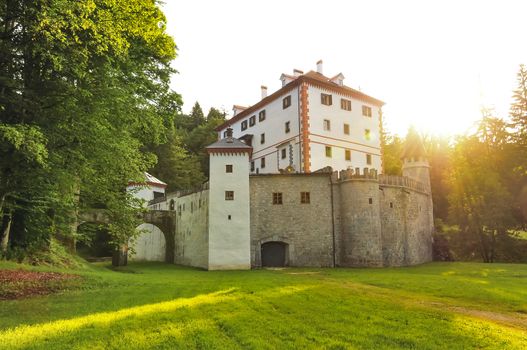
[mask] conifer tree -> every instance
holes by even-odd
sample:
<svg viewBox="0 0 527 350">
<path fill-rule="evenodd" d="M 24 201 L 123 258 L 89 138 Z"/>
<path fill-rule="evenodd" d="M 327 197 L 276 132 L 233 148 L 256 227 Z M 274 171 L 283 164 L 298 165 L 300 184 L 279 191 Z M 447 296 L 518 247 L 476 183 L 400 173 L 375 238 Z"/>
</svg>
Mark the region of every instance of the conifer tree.
<svg viewBox="0 0 527 350">
<path fill-rule="evenodd" d="M 517 81 L 518 85 L 513 94 L 513 103 L 511 104 L 510 113 L 512 124 L 515 130 L 514 138 L 520 146 L 527 146 L 527 68 L 522 64 L 518 73 L 517 74 Z"/>
</svg>

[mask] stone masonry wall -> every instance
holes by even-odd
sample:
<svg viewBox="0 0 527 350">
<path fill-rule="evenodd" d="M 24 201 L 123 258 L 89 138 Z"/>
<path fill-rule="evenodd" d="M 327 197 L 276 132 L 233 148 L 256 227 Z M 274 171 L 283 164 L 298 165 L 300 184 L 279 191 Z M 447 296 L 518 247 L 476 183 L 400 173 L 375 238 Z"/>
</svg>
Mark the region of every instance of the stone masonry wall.
<svg viewBox="0 0 527 350">
<path fill-rule="evenodd" d="M 379 187 L 377 179 L 363 179 L 341 179 L 340 188 L 340 207 L 342 220 L 341 247 L 341 254 L 340 258 L 341 266 L 383 266 L 380 215 L 379 192 Z"/>
<path fill-rule="evenodd" d="M 204 268 L 208 268 L 208 209 L 209 203 L 208 196 L 209 190 L 205 190 L 178 197 L 167 197 L 167 203 L 174 199 L 174 208 L 177 212 L 175 241 L 174 258 L 174 263 L 182 265 Z"/>
<path fill-rule="evenodd" d="M 251 262 L 253 267 L 261 267 L 261 244 L 271 241 L 279 241 L 287 243 L 289 256 L 286 262 L 289 266 L 301 266 L 328 267 L 333 266 L 333 235 L 331 189 L 330 177 L 326 174 L 294 175 L 258 175 L 250 177 L 250 184 L 251 248 Z M 283 204 L 273 204 L 273 192 L 282 193 Z M 301 192 L 310 192 L 310 204 L 301 204 Z"/>
<path fill-rule="evenodd" d="M 414 265 L 426 262 L 431 261 L 431 237 L 433 228 L 430 223 L 430 214 L 432 210 L 430 198 L 428 194 L 404 187 L 390 186 L 383 185 L 381 188 L 381 216 L 384 266 L 403 266 Z"/>
</svg>

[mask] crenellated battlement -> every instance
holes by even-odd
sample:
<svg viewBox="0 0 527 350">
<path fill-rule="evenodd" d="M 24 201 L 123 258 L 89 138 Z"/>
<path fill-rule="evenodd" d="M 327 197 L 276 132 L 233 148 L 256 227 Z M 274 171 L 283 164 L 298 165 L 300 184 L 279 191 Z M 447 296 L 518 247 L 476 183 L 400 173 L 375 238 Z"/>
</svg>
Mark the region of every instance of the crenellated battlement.
<svg viewBox="0 0 527 350">
<path fill-rule="evenodd" d="M 364 169 L 356 168 L 354 169 L 348 169 L 340 171 L 334 171 L 332 174 L 332 182 L 335 183 L 352 180 L 377 180 L 380 186 L 381 185 L 403 187 L 411 189 L 428 194 L 430 192 L 426 185 L 418 181 L 405 176 L 399 176 L 379 174 L 376 169 L 362 168 Z"/>
<path fill-rule="evenodd" d="M 334 183 L 336 182 L 350 180 L 364 179 L 377 180 L 378 178 L 378 174 L 376 169 L 370 169 L 366 167 L 361 170 L 360 168 L 342 170 L 340 171 L 336 171 L 332 173 L 332 179 Z"/>
<path fill-rule="evenodd" d="M 416 180 L 403 176 L 383 175 L 379 175 L 379 184 L 381 185 L 392 186 L 403 187 L 411 189 L 428 194 L 429 192 L 426 186 L 422 183 Z"/>
</svg>

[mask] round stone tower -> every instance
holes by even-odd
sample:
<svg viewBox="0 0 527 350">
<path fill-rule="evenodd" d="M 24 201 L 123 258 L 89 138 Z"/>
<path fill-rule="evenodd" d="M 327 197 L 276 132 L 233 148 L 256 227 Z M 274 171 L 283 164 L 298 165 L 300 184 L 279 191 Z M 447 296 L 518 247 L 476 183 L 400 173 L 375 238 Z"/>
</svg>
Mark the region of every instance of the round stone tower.
<svg viewBox="0 0 527 350">
<path fill-rule="evenodd" d="M 362 170 L 357 168 L 354 170 L 344 170 L 340 172 L 340 203 L 342 228 L 341 245 L 341 266 L 361 266 L 368 267 L 375 266 L 379 267 L 383 265 L 380 210 L 379 189 L 379 184 L 376 171 L 372 169 L 365 168 Z"/>
<path fill-rule="evenodd" d="M 402 170 L 403 176 L 413 179 L 423 184 L 428 191 L 430 191 L 430 168 L 424 146 L 421 138 L 414 128 L 410 128 L 407 135 L 403 152 L 401 156 L 403 163 Z"/>
</svg>

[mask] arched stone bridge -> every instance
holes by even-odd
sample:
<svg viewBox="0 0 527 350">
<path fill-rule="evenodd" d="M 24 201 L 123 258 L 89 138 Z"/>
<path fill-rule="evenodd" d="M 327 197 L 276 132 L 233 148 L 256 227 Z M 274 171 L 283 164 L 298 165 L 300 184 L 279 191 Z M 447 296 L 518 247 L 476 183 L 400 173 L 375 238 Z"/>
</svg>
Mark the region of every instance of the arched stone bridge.
<svg viewBox="0 0 527 350">
<path fill-rule="evenodd" d="M 153 224 L 158 227 L 164 234 L 166 244 L 165 261 L 168 263 L 174 263 L 175 236 L 176 230 L 176 221 L 177 215 L 176 211 L 154 210 L 150 210 L 139 215 L 143 223 Z M 83 211 L 79 214 L 79 225 L 83 223 L 88 222 L 103 224 L 107 224 L 111 222 L 110 218 L 107 211 L 103 209 L 91 209 L 93 210 Z"/>
</svg>

